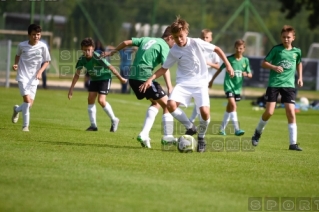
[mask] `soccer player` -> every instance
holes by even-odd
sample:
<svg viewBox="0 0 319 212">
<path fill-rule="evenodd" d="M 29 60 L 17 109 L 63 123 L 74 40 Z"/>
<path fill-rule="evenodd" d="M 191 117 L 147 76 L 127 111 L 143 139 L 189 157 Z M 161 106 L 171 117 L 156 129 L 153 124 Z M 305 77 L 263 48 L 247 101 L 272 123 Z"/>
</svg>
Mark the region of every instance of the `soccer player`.
<svg viewBox="0 0 319 212">
<path fill-rule="evenodd" d="M 164 32 L 161 38 L 146 37 L 138 38 L 133 38 L 130 40 L 126 40 L 122 42 L 112 51 L 103 53 L 103 56 L 106 57 L 115 53 L 128 46 L 137 46 L 138 48 L 131 68 L 129 74 L 129 83 L 137 98 L 137 99 L 141 100 L 145 98 L 151 101 L 151 104 L 147 111 L 142 131 L 138 134 L 137 139 L 141 144 L 142 147 L 151 148 L 149 134 L 155 120 L 157 114 L 160 107 L 162 107 L 163 111 L 162 119 L 164 130 L 164 135 L 161 142 L 164 144 L 175 141 L 173 134 L 173 124 L 174 120 L 166 108 L 168 97 L 158 82 L 153 81 L 151 87 L 145 90 L 147 92 L 140 92 L 139 88 L 152 74 L 153 69 L 159 64 L 163 64 L 166 59 L 170 48 L 174 45 L 174 41 L 171 35 L 170 27 L 167 27 Z M 170 94 L 172 88 L 169 71 L 164 76 L 168 91 Z"/>
<path fill-rule="evenodd" d="M 13 108 L 12 122 L 17 123 L 19 116 L 19 112 L 22 112 L 23 120 L 22 131 L 29 131 L 30 115 L 30 109 L 33 104 L 35 98 L 37 87 L 39 83 L 39 79 L 41 79 L 42 73 L 46 69 L 48 65 L 51 60 L 49 52 L 46 44 L 40 41 L 41 37 L 41 27 L 35 24 L 31 24 L 28 28 L 28 36 L 29 40 L 19 43 L 18 46 L 17 53 L 15 57 L 15 65 L 14 63 L 13 68 L 17 73 L 16 79 L 18 82 L 20 93 L 23 98 L 23 102 L 20 106 L 16 104 Z M 41 66 L 42 61 L 43 65 Z"/>
<path fill-rule="evenodd" d="M 126 83 L 127 80 L 122 77 L 113 66 L 104 59 L 100 59 L 100 53 L 94 52 L 95 44 L 93 38 L 86 38 L 81 41 L 81 47 L 83 54 L 78 60 L 76 66 L 76 72 L 73 78 L 72 83 L 69 89 L 68 98 L 71 99 L 73 94 L 73 89 L 75 85 L 79 78 L 82 69 L 85 68 L 87 73 L 90 77 L 90 82 L 88 90 L 88 113 L 91 124 L 85 131 L 97 131 L 98 129 L 96 121 L 96 110 L 95 101 L 97 97 L 99 103 L 105 112 L 111 120 L 110 132 L 114 132 L 118 129 L 119 119 L 115 116 L 111 106 L 106 100 L 106 95 L 108 94 L 111 83 L 111 72 L 119 79 L 121 83 Z"/>
<path fill-rule="evenodd" d="M 276 106 L 276 101 L 279 93 L 280 94 L 282 103 L 284 103 L 288 122 L 289 140 L 289 150 L 303 151 L 297 144 L 297 129 L 295 111 L 295 72 L 297 69 L 298 77 L 297 83 L 299 87 L 303 87 L 302 68 L 302 64 L 301 60 L 302 56 L 300 49 L 293 46 L 292 43 L 295 39 L 295 31 L 293 27 L 288 25 L 284 25 L 281 31 L 281 44 L 274 46 L 267 55 L 262 63 L 262 67 L 270 70 L 268 85 L 266 92 L 265 98 L 267 102 L 265 111 L 264 111 L 252 137 L 252 145 L 257 146 L 262 133 L 268 121 L 273 114 Z"/>
<path fill-rule="evenodd" d="M 145 92 L 148 88 L 152 86 L 152 81 L 166 73 L 168 69 L 177 63 L 177 71 L 176 84 L 169 98 L 167 106 L 170 113 L 181 123 L 185 126 L 186 130 L 185 134 L 192 135 L 196 134 L 197 131 L 194 125 L 188 118 L 182 109 L 178 108 L 179 105 L 188 106 L 192 98 L 194 98 L 196 106 L 199 110 L 201 115 L 200 125 L 198 133 L 198 141 L 197 152 L 204 152 L 206 147 L 205 139 L 204 139 L 210 119 L 210 101 L 208 93 L 207 79 L 208 75 L 206 60 L 204 52 L 216 52 L 224 62 L 231 76 L 233 75 L 233 70 L 224 53 L 220 48 L 201 39 L 197 38 L 191 38 L 187 37 L 189 30 L 189 24 L 184 20 L 178 17 L 171 25 L 171 32 L 176 44 L 171 49 L 164 64 L 143 84 L 139 87 L 141 92 Z"/>
<path fill-rule="evenodd" d="M 219 69 L 220 58 L 218 56 L 215 52 L 205 52 L 204 54 L 206 58 L 208 73 L 208 79 L 209 81 L 212 79 L 214 72 L 214 71 Z M 203 29 L 201 32 L 201 36 L 200 38 L 205 41 L 211 43 L 213 39 L 213 34 L 211 30 L 207 29 Z M 195 123 L 194 122 L 195 120 L 199 114 L 199 112 L 195 106 L 193 109 L 193 111 L 191 117 L 189 118 L 191 122 Z"/>
<path fill-rule="evenodd" d="M 245 42 L 242 40 L 237 40 L 234 45 L 235 49 L 235 53 L 227 57 L 227 58 L 234 70 L 234 77 L 230 77 L 229 73 L 225 73 L 224 84 L 224 90 L 228 101 L 224 115 L 224 117 L 221 125 L 219 135 L 226 135 L 225 129 L 228 123 L 229 119 L 231 119 L 233 123 L 235 131 L 235 135 L 238 136 L 244 135 L 245 131 L 241 130 L 239 127 L 236 109 L 236 102 L 241 101 L 241 91 L 242 89 L 243 77 L 253 78 L 252 77 L 250 66 L 248 58 L 243 56 L 245 49 Z M 225 63 L 220 68 L 214 75 L 209 83 L 209 87 L 211 87 L 213 82 L 225 67 Z"/>
</svg>

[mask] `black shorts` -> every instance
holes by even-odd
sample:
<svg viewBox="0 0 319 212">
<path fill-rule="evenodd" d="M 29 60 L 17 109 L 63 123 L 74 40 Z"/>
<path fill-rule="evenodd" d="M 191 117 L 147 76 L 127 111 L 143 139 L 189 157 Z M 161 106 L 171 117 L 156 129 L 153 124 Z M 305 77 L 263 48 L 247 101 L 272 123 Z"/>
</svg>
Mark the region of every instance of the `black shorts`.
<svg viewBox="0 0 319 212">
<path fill-rule="evenodd" d="M 281 103 L 290 103 L 295 104 L 296 90 L 295 88 L 279 87 L 268 87 L 266 91 L 266 93 L 265 98 L 266 102 L 277 102 L 278 96 L 280 93 L 281 97 Z"/>
<path fill-rule="evenodd" d="M 138 99 L 140 100 L 144 98 L 149 99 L 157 100 L 160 99 L 166 95 L 165 91 L 162 88 L 159 83 L 153 81 L 153 82 L 152 86 L 148 88 L 145 92 L 146 93 L 141 93 L 139 90 L 140 85 L 142 85 L 145 81 L 136 80 L 132 79 L 129 79 L 129 83 L 137 98 Z"/>
<path fill-rule="evenodd" d="M 90 92 L 99 92 L 97 93 L 102 94 L 107 95 L 109 91 L 111 84 L 111 79 L 106 79 L 108 80 L 91 81 L 90 82 L 88 90 Z"/>
<path fill-rule="evenodd" d="M 236 102 L 241 100 L 241 95 L 240 94 L 236 94 L 232 92 L 226 92 L 225 95 L 226 93 L 226 98 L 235 98 L 235 100 Z"/>
</svg>

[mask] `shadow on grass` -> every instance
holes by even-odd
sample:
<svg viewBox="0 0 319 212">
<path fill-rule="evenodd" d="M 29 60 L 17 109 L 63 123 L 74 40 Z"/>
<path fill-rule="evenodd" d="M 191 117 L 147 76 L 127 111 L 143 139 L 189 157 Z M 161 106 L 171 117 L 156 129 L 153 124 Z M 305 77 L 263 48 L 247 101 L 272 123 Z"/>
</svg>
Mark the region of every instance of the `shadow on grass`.
<svg viewBox="0 0 319 212">
<path fill-rule="evenodd" d="M 38 142 L 50 144 L 54 145 L 58 145 L 75 146 L 85 146 L 100 147 L 104 147 L 120 149 L 124 148 L 127 149 L 145 149 L 145 148 L 133 146 L 123 146 L 119 145 L 105 144 L 98 144 L 80 143 L 65 142 L 57 141 L 38 141 Z M 160 151 L 162 150 L 156 149 L 146 149 L 149 150 L 156 151 Z"/>
</svg>

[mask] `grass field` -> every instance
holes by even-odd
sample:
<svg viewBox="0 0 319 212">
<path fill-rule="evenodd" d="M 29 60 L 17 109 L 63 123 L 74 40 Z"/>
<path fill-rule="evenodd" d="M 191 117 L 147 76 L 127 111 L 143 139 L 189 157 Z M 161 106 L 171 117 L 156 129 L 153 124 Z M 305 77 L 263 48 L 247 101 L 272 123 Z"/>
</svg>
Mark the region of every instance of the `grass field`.
<svg viewBox="0 0 319 212">
<path fill-rule="evenodd" d="M 181 154 L 176 151 L 163 151 L 160 144 L 161 134 L 161 115 L 159 114 L 150 135 L 152 139 L 152 149 L 143 149 L 135 139 L 142 126 L 146 109 L 148 105 L 148 101 L 137 101 L 133 95 L 110 94 L 107 98 L 116 114 L 121 120 L 117 133 L 109 133 L 110 121 L 99 106 L 97 112 L 98 132 L 88 132 L 84 131 L 89 125 L 87 110 L 87 92 L 76 91 L 71 102 L 67 98 L 67 90 L 38 90 L 35 103 L 31 111 L 30 132 L 21 132 L 21 115 L 18 124 L 11 124 L 12 106 L 22 102 L 17 88 L 0 88 L 1 99 L 0 112 L 0 147 L 1 151 L 0 170 L 0 211 L 145 211 L 249 211 L 250 201 L 259 196 L 264 200 L 270 197 L 279 198 L 278 204 L 282 203 L 284 197 L 290 197 L 297 201 L 301 197 L 319 201 L 319 145 L 318 141 L 319 111 L 302 112 L 297 114 L 298 132 L 298 141 L 304 152 L 288 151 L 288 132 L 284 109 L 277 109 L 263 133 L 259 146 L 252 151 L 212 151 L 211 146 L 206 153 Z M 238 107 L 238 113 L 241 126 L 246 132 L 241 141 L 249 140 L 263 111 L 252 111 L 249 101 L 241 101 Z M 211 99 L 211 123 L 219 123 L 223 116 L 225 99 Z M 208 140 L 221 138 L 210 130 L 207 136 Z M 185 110 L 189 116 L 192 110 L 191 106 Z M 236 139 L 233 135 L 227 135 L 226 139 Z"/>
</svg>

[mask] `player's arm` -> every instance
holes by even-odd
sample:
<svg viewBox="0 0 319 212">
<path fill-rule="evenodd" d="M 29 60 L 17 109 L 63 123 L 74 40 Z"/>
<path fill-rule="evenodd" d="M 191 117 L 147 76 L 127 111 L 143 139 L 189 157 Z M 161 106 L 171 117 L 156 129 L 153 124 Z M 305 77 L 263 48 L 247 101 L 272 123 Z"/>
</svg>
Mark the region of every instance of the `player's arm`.
<svg viewBox="0 0 319 212">
<path fill-rule="evenodd" d="M 42 75 L 42 73 L 45 69 L 46 71 L 47 66 L 49 65 L 49 61 L 45 61 L 47 62 L 43 62 L 40 69 L 38 71 L 36 77 L 36 79 L 41 79 Z"/>
<path fill-rule="evenodd" d="M 118 72 L 114 66 L 110 65 L 106 67 L 109 69 L 110 69 L 113 74 L 119 79 L 122 84 L 125 84 L 127 81 L 127 79 L 123 78 Z"/>
<path fill-rule="evenodd" d="M 18 63 L 20 59 L 20 56 L 16 55 L 15 57 L 15 61 L 13 66 L 12 66 L 14 71 L 17 71 L 18 67 Z"/>
<path fill-rule="evenodd" d="M 208 87 L 211 88 L 213 83 L 213 82 L 221 72 L 222 71 L 222 67 L 218 69 L 215 73 L 212 78 L 209 82 L 209 83 Z"/>
<path fill-rule="evenodd" d="M 142 91 L 144 94 L 146 90 L 150 87 L 151 87 L 152 83 L 152 81 L 158 78 L 166 73 L 168 69 L 163 68 L 162 66 L 161 68 L 156 71 L 150 78 L 141 85 L 140 85 L 139 89 L 141 93 Z"/>
<path fill-rule="evenodd" d="M 283 72 L 283 68 L 280 66 L 276 66 L 265 60 L 261 63 L 263 64 L 261 65 L 263 68 L 272 70 L 278 73 L 282 73 Z"/>
<path fill-rule="evenodd" d="M 73 94 L 73 89 L 78 80 L 81 73 L 81 69 L 77 69 L 77 70 L 73 78 L 71 85 L 69 89 L 68 96 L 69 99 L 71 99 Z"/>
<path fill-rule="evenodd" d="M 218 55 L 224 63 L 225 65 L 226 70 L 229 74 L 231 78 L 232 77 L 234 76 L 234 71 L 225 54 L 218 46 L 215 46 L 215 50 L 214 50 Z"/>
<path fill-rule="evenodd" d="M 303 85 L 303 75 L 302 77 L 303 71 L 302 64 L 301 61 L 298 65 L 297 63 L 297 67 L 296 67 L 298 75 L 298 79 L 297 83 L 299 87 L 302 87 Z"/>
<path fill-rule="evenodd" d="M 101 56 L 103 57 L 114 56 L 112 55 L 124 48 L 128 46 L 132 46 L 133 44 L 132 40 L 126 40 L 122 42 L 116 47 L 114 47 L 116 48 L 112 50 L 107 52 L 102 52 Z"/>
<path fill-rule="evenodd" d="M 217 70 L 218 70 L 220 66 L 219 67 L 219 63 L 213 63 L 209 61 L 207 61 L 207 65 L 208 65 L 213 68 Z"/>
<path fill-rule="evenodd" d="M 165 73 L 164 76 L 163 76 L 166 83 L 167 89 L 169 91 L 167 91 L 169 95 L 171 93 L 173 88 L 172 87 L 170 72 L 169 68 Z"/>
</svg>

